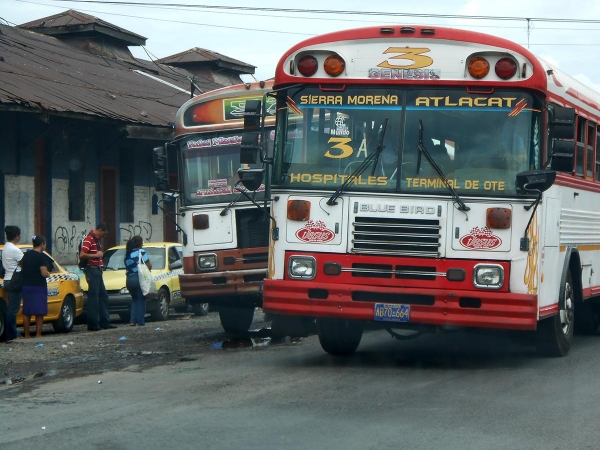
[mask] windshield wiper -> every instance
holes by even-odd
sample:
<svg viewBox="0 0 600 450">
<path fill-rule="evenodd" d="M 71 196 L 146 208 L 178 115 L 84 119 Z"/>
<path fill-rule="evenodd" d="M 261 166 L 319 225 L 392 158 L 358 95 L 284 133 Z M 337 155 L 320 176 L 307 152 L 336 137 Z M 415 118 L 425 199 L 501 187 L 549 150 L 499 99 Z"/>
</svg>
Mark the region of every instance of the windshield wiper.
<svg viewBox="0 0 600 450">
<path fill-rule="evenodd" d="M 421 154 L 425 155 L 425 156 L 440 178 L 443 182 L 445 186 L 451 194 L 453 198 L 458 205 L 458 210 L 465 212 L 471 209 L 466 205 L 452 186 L 440 167 L 439 167 L 425 147 L 423 141 L 423 125 L 421 120 L 419 120 L 419 137 L 418 148 L 420 152 L 418 156 L 417 165 L 417 174 L 419 170 L 421 162 Z"/>
<path fill-rule="evenodd" d="M 368 156 L 349 176 L 345 181 L 332 195 L 326 203 L 329 205 L 337 205 L 337 200 L 341 194 L 350 183 L 364 172 L 371 162 L 375 162 L 375 165 L 384 147 L 383 143 L 388 121 L 388 116 L 384 120 L 378 145 L 375 151 Z"/>
<path fill-rule="evenodd" d="M 225 216 L 234 204 L 244 198 L 244 194 L 240 194 L 240 195 L 231 201 L 220 213 L 221 216 Z"/>
</svg>

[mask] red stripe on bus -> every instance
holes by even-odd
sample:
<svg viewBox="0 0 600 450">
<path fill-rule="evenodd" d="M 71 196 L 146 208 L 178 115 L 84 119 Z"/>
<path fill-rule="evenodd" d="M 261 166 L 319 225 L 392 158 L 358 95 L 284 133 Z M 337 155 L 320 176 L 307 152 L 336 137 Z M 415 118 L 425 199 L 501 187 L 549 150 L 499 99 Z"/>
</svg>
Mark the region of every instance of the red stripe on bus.
<svg viewBox="0 0 600 450">
<path fill-rule="evenodd" d="M 590 179 L 585 179 L 568 174 L 558 173 L 557 172 L 555 184 L 559 186 L 568 187 L 579 189 L 592 192 L 600 192 L 600 183 Z"/>
<path fill-rule="evenodd" d="M 550 316 L 555 315 L 559 312 L 559 308 L 558 303 L 552 305 L 541 307 L 539 310 L 539 315 L 540 319 Z"/>
</svg>

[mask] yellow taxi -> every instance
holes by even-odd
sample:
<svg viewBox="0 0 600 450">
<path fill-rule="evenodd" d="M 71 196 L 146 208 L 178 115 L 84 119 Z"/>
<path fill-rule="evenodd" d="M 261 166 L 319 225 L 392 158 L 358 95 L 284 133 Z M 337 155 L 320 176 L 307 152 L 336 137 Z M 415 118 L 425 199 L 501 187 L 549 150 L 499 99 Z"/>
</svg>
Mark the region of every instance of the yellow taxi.
<svg viewBox="0 0 600 450">
<path fill-rule="evenodd" d="M 50 275 L 47 279 L 48 301 L 48 313 L 44 318 L 44 323 L 51 323 L 55 331 L 67 333 L 71 331 L 76 317 L 83 313 L 84 300 L 83 294 L 80 288 L 79 278 L 76 274 L 69 272 L 59 265 L 48 253 L 44 253 L 48 260 L 48 267 Z M 8 299 L 7 294 L 4 288 L 4 280 L 0 278 L 0 338 L 3 338 L 5 333 L 5 317 L 8 305 Z M 22 310 L 22 306 L 17 315 L 17 325 L 21 327 L 23 323 Z M 24 252 L 32 250 L 32 245 L 16 245 Z M 0 244 L 0 265 L 1 263 L 1 256 L 4 246 Z"/>
<path fill-rule="evenodd" d="M 146 310 L 153 320 L 167 320 L 169 316 L 169 308 L 173 307 L 176 311 L 185 311 L 188 306 L 182 297 L 179 281 L 179 274 L 183 273 L 182 256 L 182 248 L 180 243 L 158 242 L 145 242 L 143 248 L 147 253 L 152 265 L 151 272 L 154 278 L 158 296 L 147 300 Z M 126 287 L 126 273 L 124 260 L 126 245 L 109 248 L 104 255 L 104 266 L 103 279 L 109 298 L 109 310 L 111 314 L 118 314 L 123 321 L 129 322 L 130 318 L 131 296 Z M 81 280 L 81 289 L 87 294 L 88 286 L 86 279 L 82 275 Z"/>
</svg>

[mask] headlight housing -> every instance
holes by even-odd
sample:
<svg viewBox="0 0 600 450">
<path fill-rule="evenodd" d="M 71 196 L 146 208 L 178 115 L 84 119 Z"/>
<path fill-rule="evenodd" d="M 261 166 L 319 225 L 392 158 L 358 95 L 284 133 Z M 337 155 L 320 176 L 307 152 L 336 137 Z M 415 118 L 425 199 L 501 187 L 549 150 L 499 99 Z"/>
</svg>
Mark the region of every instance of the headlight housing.
<svg viewBox="0 0 600 450">
<path fill-rule="evenodd" d="M 198 255 L 197 260 L 199 270 L 204 271 L 208 271 L 217 269 L 217 254 L 201 254 L 203 255 Z"/>
<path fill-rule="evenodd" d="M 300 279 L 311 280 L 315 278 L 316 272 L 316 261 L 314 257 L 308 256 L 291 256 L 288 263 L 288 273 L 291 278 L 296 279 Z"/>
<path fill-rule="evenodd" d="M 475 287 L 489 289 L 499 289 L 503 286 L 504 278 L 504 268 L 499 265 L 481 264 L 474 267 L 473 283 Z"/>
</svg>

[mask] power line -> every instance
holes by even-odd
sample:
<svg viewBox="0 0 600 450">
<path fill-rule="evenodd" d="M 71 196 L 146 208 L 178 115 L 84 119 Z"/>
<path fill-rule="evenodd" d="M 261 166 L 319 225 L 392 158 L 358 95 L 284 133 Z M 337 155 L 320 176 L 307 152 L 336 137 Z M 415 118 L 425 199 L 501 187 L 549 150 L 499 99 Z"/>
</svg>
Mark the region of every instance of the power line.
<svg viewBox="0 0 600 450">
<path fill-rule="evenodd" d="M 303 33 L 295 32 L 239 27 L 187 21 L 149 17 L 93 10 L 83 8 L 78 10 L 84 12 L 130 18 L 188 25 L 196 25 L 209 27 L 248 31 L 306 36 L 308 37 L 315 36 L 315 34 Z M 582 29 L 576 28 L 535 27 L 534 30 L 540 30 L 569 31 L 573 30 L 580 31 L 600 31 L 600 28 L 595 29 L 591 28 Z M 317 18 L 290 16 L 275 16 L 262 14 L 255 14 L 261 17 L 274 17 L 293 18 L 303 20 L 322 20 L 333 21 L 340 19 L 324 18 Z M 527 45 L 544 46 L 554 46 L 558 45 L 563 46 L 600 46 L 600 44 L 569 44 L 557 43 L 531 44 Z M 56 7 L 47 4 L 25 0 L 16 0 L 22 3 L 32 4 L 51 7 Z M 181 10 L 177 8 L 157 6 L 155 3 L 153 6 L 147 5 L 153 9 L 172 9 Z M 489 28 L 489 25 L 469 25 L 469 28 Z M 513 28 L 523 28 L 519 27 L 500 26 L 496 28 L 504 29 Z M 370 21 L 360 20 L 360 22 L 369 22 L 380 23 L 380 21 Z M 222 14 L 232 14 L 211 11 L 209 13 Z M 358 22 L 359 20 L 345 19 L 342 21 L 354 21 Z M 460 27 L 462 25 L 454 25 L 450 24 L 446 26 Z M 73 0 L 49 0 L 52 1 L 75 1 Z M 187 11 L 194 11 L 189 9 L 184 9 Z M 242 15 L 253 15 L 245 13 Z M 97 1 L 95 3 L 103 3 Z M 93 1 L 88 2 L 93 3 Z"/>
<path fill-rule="evenodd" d="M 477 16 L 450 14 L 412 13 L 381 12 L 375 11 L 329 10 L 317 10 L 298 8 L 275 8 L 253 7 L 231 6 L 197 5 L 170 3 L 135 2 L 117 1 L 95 0 L 50 0 L 56 2 L 89 3 L 107 5 L 132 6 L 156 6 L 180 8 L 214 9 L 221 10 L 254 11 L 317 14 L 369 15 L 376 16 L 442 18 L 447 18 L 469 20 L 491 20 L 514 21 L 524 21 L 570 23 L 593 23 L 600 24 L 600 20 L 588 19 L 548 18 L 533 18 L 513 16 L 487 16 L 481 15 Z"/>
</svg>

